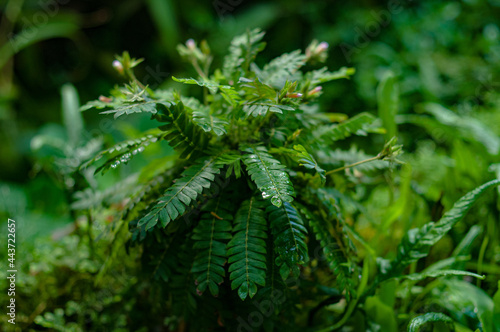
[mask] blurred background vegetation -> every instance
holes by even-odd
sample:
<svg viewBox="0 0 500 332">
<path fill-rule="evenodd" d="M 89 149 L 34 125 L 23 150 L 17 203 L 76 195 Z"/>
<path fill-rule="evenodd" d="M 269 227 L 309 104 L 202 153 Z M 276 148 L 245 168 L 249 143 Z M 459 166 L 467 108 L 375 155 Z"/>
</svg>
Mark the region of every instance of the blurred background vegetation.
<svg viewBox="0 0 500 332">
<path fill-rule="evenodd" d="M 500 0 L 426 1 L 314 1 L 281 0 L 273 1 L 221 0 L 211 1 L 135 0 L 117 1 L 9 0 L 0 4 L 0 195 L 1 237 L 5 238 L 7 216 L 18 221 L 17 261 L 21 270 L 18 282 L 19 326 L 36 329 L 75 330 L 136 330 L 171 324 L 168 319 L 140 309 L 147 305 L 148 284 L 136 279 L 138 267 L 134 254 L 119 253 L 122 264 L 111 268 L 94 286 L 95 275 L 108 256 L 106 239 L 97 237 L 117 209 L 120 198 L 111 198 L 108 211 L 97 211 L 93 217 L 98 246 L 92 246 L 84 235 L 87 226 L 74 212 L 82 195 L 74 196 L 88 180 L 84 174 L 77 178 L 72 160 L 85 151 L 70 151 L 59 143 L 68 139 L 62 108 L 83 104 L 104 94 L 123 80 L 110 65 L 116 55 L 127 49 L 133 57 L 146 59 L 135 71 L 138 79 L 153 88 L 174 86 L 170 77 L 187 77 L 195 75 L 177 54 L 176 45 L 190 39 L 207 40 L 218 64 L 225 53 L 232 38 L 250 28 L 259 27 L 266 31 L 267 46 L 262 56 L 267 61 L 282 53 L 305 47 L 314 39 L 330 43 L 328 67 L 353 66 L 357 71 L 352 81 L 338 81 L 325 87 L 321 103 L 325 110 L 352 116 L 365 110 L 376 114 L 385 91 L 380 83 L 397 85 L 399 93 L 388 97 L 399 100 L 395 126 L 399 140 L 404 145 L 406 166 L 397 175 L 388 173 L 370 181 L 346 182 L 343 193 L 350 198 L 342 201 L 348 217 L 381 256 L 393 248 L 407 229 L 437 218 L 463 194 L 488 180 L 500 176 Z M 477 285 L 490 295 L 494 293 L 500 273 L 500 241 L 498 195 L 496 191 L 481 201 L 468 218 L 434 248 L 430 260 L 449 256 L 467 233 L 471 241 L 462 249 L 473 258 L 463 264 L 473 271 L 488 274 L 488 278 Z M 112 122 L 96 112 L 83 112 L 85 138 L 99 146 L 126 138 L 151 125 L 147 118 L 134 116 Z M 118 178 L 129 175 L 151 160 L 146 153 L 118 171 L 99 176 L 93 185 L 104 190 Z M 408 311 L 429 305 L 449 308 L 455 303 L 440 303 L 424 297 L 412 309 L 410 304 L 401 304 Z M 473 329 L 474 312 L 467 312 L 457 319 Z M 380 144 L 372 148 L 360 139 L 360 151 L 376 152 Z M 0 271 L 0 286 L 4 289 L 4 271 Z M 3 249 L 0 258 L 6 260 Z"/>
</svg>

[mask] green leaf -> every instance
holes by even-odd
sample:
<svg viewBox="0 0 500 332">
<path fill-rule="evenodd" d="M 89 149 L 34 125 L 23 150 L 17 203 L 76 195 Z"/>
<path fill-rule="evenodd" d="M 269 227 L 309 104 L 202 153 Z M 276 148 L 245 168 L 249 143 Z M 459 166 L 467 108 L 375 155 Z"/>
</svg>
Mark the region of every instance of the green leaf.
<svg viewBox="0 0 500 332">
<path fill-rule="evenodd" d="M 371 296 L 366 299 L 364 306 L 367 315 L 371 320 L 380 325 L 381 331 L 388 332 L 398 332 L 398 327 L 395 314 L 393 308 L 383 303 L 378 296 Z"/>
<path fill-rule="evenodd" d="M 246 153 L 243 157 L 243 161 L 251 178 L 255 183 L 261 192 L 264 199 L 271 199 L 271 203 L 279 208 L 283 202 L 292 202 L 295 194 L 293 187 L 288 175 L 284 170 L 285 166 L 271 156 L 265 147 L 254 145 L 242 145 L 241 149 Z"/>
<path fill-rule="evenodd" d="M 329 72 L 327 67 L 320 68 L 322 69 L 312 71 L 307 73 L 307 78 L 309 78 L 311 82 L 311 85 L 315 86 L 321 84 L 334 80 L 341 79 L 349 79 L 355 72 L 355 68 L 342 67 L 338 70 L 334 72 Z"/>
<path fill-rule="evenodd" d="M 63 114 L 63 118 L 69 140 L 69 144 L 75 148 L 80 142 L 82 138 L 82 134 L 84 125 L 82 116 L 79 109 L 79 101 L 78 94 L 74 86 L 70 84 L 65 84 L 61 89 Z"/>
<path fill-rule="evenodd" d="M 286 53 L 272 60 L 264 66 L 263 70 L 259 72 L 258 78 L 267 84 L 276 88 L 281 89 L 284 85 L 287 80 L 292 80 L 293 76 L 297 70 L 301 68 L 305 63 L 306 56 L 302 54 L 300 50 L 297 50 L 290 53 Z"/>
<path fill-rule="evenodd" d="M 202 128 L 206 132 L 214 132 L 217 136 L 221 136 L 227 133 L 227 129 L 226 129 L 229 124 L 229 122 L 214 115 L 210 113 L 210 108 L 206 107 L 207 108 L 202 108 L 193 112 L 193 118 L 194 122 Z"/>
<path fill-rule="evenodd" d="M 428 278 L 435 278 L 445 276 L 469 276 L 484 280 L 486 276 L 466 271 L 456 270 L 437 270 L 435 271 L 429 271 L 427 272 L 415 273 L 398 277 L 401 279 L 408 279 L 414 281 L 419 281 Z"/>
<path fill-rule="evenodd" d="M 177 20 L 177 16 L 175 13 L 175 2 L 171 0 L 147 0 L 146 3 L 150 12 L 150 16 L 154 22 L 161 40 L 164 46 L 163 49 L 168 53 L 170 57 L 175 57 L 176 55 L 174 50 L 178 40 L 179 35 Z"/>
<path fill-rule="evenodd" d="M 154 115 L 154 118 L 166 124 L 159 127 L 162 130 L 167 134 L 163 138 L 168 141 L 170 146 L 177 150 L 181 153 L 181 158 L 189 158 L 194 151 L 203 152 L 208 142 L 208 138 L 206 133 L 202 131 L 200 127 L 194 124 L 194 122 L 187 113 L 182 102 L 172 103 L 158 104 L 158 113 Z"/>
<path fill-rule="evenodd" d="M 397 126 L 395 120 L 399 105 L 399 92 L 396 78 L 394 76 L 391 72 L 387 72 L 381 81 L 377 89 L 378 116 L 382 121 L 384 127 L 387 131 L 385 135 L 386 141 L 397 135 Z"/>
<path fill-rule="evenodd" d="M 281 114 L 285 111 L 292 111 L 296 110 L 292 106 L 282 105 L 277 103 L 277 92 L 271 87 L 257 80 L 249 80 L 241 77 L 239 83 L 243 83 L 241 86 L 245 93 L 245 99 L 248 99 L 243 105 L 243 109 L 247 116 L 253 115 L 254 117 L 266 115 L 268 111 Z"/>
<path fill-rule="evenodd" d="M 349 268 L 350 265 L 347 258 L 332 235 L 330 233 L 325 225 L 319 222 L 318 218 L 313 215 L 307 208 L 301 205 L 297 205 L 299 210 L 307 219 L 316 238 L 321 245 L 325 258 L 331 271 L 335 274 L 337 283 L 341 292 L 345 290 L 346 298 L 348 302 L 355 293 L 354 287 L 351 278 L 351 274 Z"/>
<path fill-rule="evenodd" d="M 497 155 L 500 151 L 500 139 L 496 133 L 482 122 L 472 117 L 459 115 L 448 109 L 438 104 L 432 103 L 427 103 L 423 105 L 422 110 L 433 115 L 440 123 L 456 129 L 459 131 L 461 136 L 470 141 L 475 142 L 480 142 L 487 150 L 491 155 Z"/>
<path fill-rule="evenodd" d="M 413 318 L 408 326 L 407 332 L 418 332 L 422 326 L 428 323 L 442 322 L 445 323 L 449 330 L 450 331 L 455 331 L 454 322 L 451 318 L 441 313 L 430 312 L 420 316 Z"/>
<path fill-rule="evenodd" d="M 497 290 L 494 296 L 493 297 L 494 306 L 493 313 L 493 323 L 494 331 L 496 332 L 500 332 L 500 281 L 499 279 L 497 286 Z"/>
<path fill-rule="evenodd" d="M 234 171 L 235 176 L 237 179 L 241 177 L 241 160 L 242 156 L 236 151 L 229 151 L 231 152 L 226 152 L 220 155 L 221 156 L 217 159 L 216 163 L 222 165 L 228 165 L 227 171 L 226 174 L 226 178 L 229 178 L 233 172 Z"/>
<path fill-rule="evenodd" d="M 442 293 L 442 297 L 438 299 L 438 304 L 446 308 L 453 310 L 469 308 L 470 312 L 475 312 L 484 332 L 499 332 L 500 330 L 495 330 L 494 321 L 494 303 L 491 297 L 483 290 L 465 281 L 461 280 L 450 279 L 442 282 L 446 285 L 446 292 Z"/>
<path fill-rule="evenodd" d="M 209 89 L 211 93 L 215 93 L 217 92 L 219 88 L 224 88 L 227 93 L 228 90 L 232 90 L 232 87 L 228 86 L 221 86 L 217 83 L 212 81 L 201 80 L 197 80 L 193 78 L 177 78 L 173 76 L 172 75 L 172 79 L 177 82 L 205 87 Z"/>
<path fill-rule="evenodd" d="M 252 198 L 243 202 L 238 210 L 234 221 L 233 236 L 227 246 L 229 259 L 228 258 L 231 284 L 232 289 L 238 289 L 238 295 L 243 301 L 248 297 L 253 298 L 257 291 L 257 285 L 265 286 L 266 272 L 266 252 L 267 225 L 266 216 L 263 209 L 264 204 L 256 199 Z"/>
<path fill-rule="evenodd" d="M 154 207 L 144 216 L 138 221 L 138 226 L 146 225 L 146 229 L 152 228 L 160 221 L 162 227 L 166 227 L 171 221 L 176 219 L 182 215 L 194 200 L 206 189 L 210 187 L 215 178 L 215 175 L 220 173 L 220 169 L 222 166 L 215 163 L 217 157 L 207 157 L 198 159 L 196 163 L 183 172 L 181 178 L 176 181 L 174 185 L 167 189 L 163 196 L 158 199 Z"/>
<path fill-rule="evenodd" d="M 238 80 L 240 77 L 244 77 L 250 65 L 253 61 L 258 53 L 264 49 L 265 43 L 261 41 L 265 33 L 258 29 L 254 29 L 236 37 L 232 41 L 229 50 L 229 54 L 224 58 L 223 69 L 223 75 L 229 80 Z"/>
<path fill-rule="evenodd" d="M 295 279 L 299 274 L 298 265 L 306 263 L 309 259 L 306 241 L 307 231 L 301 218 L 297 210 L 288 202 L 285 202 L 279 206 L 269 205 L 266 211 L 271 224 L 271 228 L 274 239 L 274 249 L 277 254 L 276 263 L 280 268 L 280 273 L 285 280 L 291 272 Z"/>
<path fill-rule="evenodd" d="M 204 207 L 202 216 L 198 224 L 193 231 L 192 239 L 195 241 L 193 247 L 197 252 L 191 271 L 194 275 L 196 280 L 198 293 L 201 294 L 208 288 L 213 296 L 218 296 L 219 292 L 219 286 L 224 280 L 225 275 L 226 249 L 226 241 L 231 239 L 231 225 L 233 217 L 231 212 L 228 208 L 223 206 L 225 204 L 221 194 L 219 197 Z"/>
<path fill-rule="evenodd" d="M 398 248 L 398 254 L 395 260 L 392 261 L 390 269 L 384 274 L 383 279 L 399 276 L 406 267 L 408 265 L 428 255 L 430 248 L 436 243 L 457 223 L 461 220 L 479 197 L 486 189 L 500 183 L 500 180 L 493 180 L 481 186 L 466 194 L 455 203 L 452 209 L 447 212 L 437 223 L 431 222 L 420 228 L 411 229 L 403 239 Z"/>
<path fill-rule="evenodd" d="M 376 120 L 376 117 L 368 113 L 363 112 L 353 117 L 338 124 L 332 125 L 326 125 L 317 127 L 314 133 L 314 137 L 318 140 L 323 141 L 328 144 L 344 139 L 353 135 L 361 135 L 365 136 L 367 134 L 365 130 L 370 125 Z"/>
<path fill-rule="evenodd" d="M 153 134 L 148 134 L 139 138 L 121 142 L 108 149 L 104 150 L 99 153 L 92 159 L 88 161 L 81 166 L 81 169 L 85 168 L 99 160 L 104 156 L 114 154 L 106 162 L 95 171 L 95 173 L 101 172 L 105 173 L 111 168 L 115 168 L 122 164 L 126 164 L 136 155 L 144 151 L 146 147 L 153 143 L 159 142 L 165 134 L 163 133 L 155 133 Z"/>
<path fill-rule="evenodd" d="M 55 38 L 72 38 L 79 30 L 79 26 L 74 23 L 78 21 L 78 19 L 71 16 L 63 20 L 59 16 L 41 24 L 36 24 L 35 29 L 21 29 L 20 33 L 19 33 L 14 36 L 9 36 L 9 41 L 4 44 L 0 47 L 0 69 L 2 69 L 9 59 L 17 53 L 29 46 L 44 40 Z"/>
<path fill-rule="evenodd" d="M 308 169 L 313 169 L 320 175 L 323 186 L 324 185 L 326 181 L 326 171 L 320 167 L 312 155 L 309 154 L 305 148 L 301 145 L 294 145 L 294 150 L 296 150 L 299 158 L 299 166 L 303 166 Z"/>
</svg>

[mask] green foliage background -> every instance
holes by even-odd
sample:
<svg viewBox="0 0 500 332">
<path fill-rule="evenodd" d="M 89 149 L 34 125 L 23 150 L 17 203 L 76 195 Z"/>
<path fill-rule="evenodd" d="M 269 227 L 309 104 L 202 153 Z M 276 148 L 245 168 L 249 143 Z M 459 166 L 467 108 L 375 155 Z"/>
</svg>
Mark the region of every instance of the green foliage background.
<svg viewBox="0 0 500 332">
<path fill-rule="evenodd" d="M 352 225 L 368 245 L 360 257 L 376 256 L 394 260 L 398 244 L 408 230 L 440 219 L 460 197 L 487 181 L 500 177 L 500 28 L 498 23 L 500 4 L 497 0 L 437 1 L 400 1 L 397 13 L 384 16 L 394 2 L 374 1 L 347 2 L 319 1 L 233 1 L 207 2 L 191 1 L 84 1 L 3 1 L 0 28 L 0 152 L 3 158 L 0 167 L 0 235 L 6 239 L 6 218 L 17 220 L 18 307 L 17 326 L 21 330 L 99 331 L 104 330 L 182 330 L 181 312 L 165 313 L 161 309 L 151 273 L 145 280 L 137 251 L 109 251 L 111 241 L 120 237 L 106 231 L 110 220 L 122 213 L 126 182 L 114 186 L 118 179 L 129 178 L 131 184 L 136 171 L 154 162 L 172 163 L 172 150 L 167 144 L 153 145 L 128 163 L 97 178 L 90 185 L 104 193 L 98 198 L 83 190 L 90 177 L 71 177 L 76 161 L 90 156 L 100 146 L 137 138 L 152 127 L 148 118 L 137 114 L 110 122 L 96 112 L 83 112 L 86 128 L 71 127 L 79 121 L 65 116 L 61 108 L 70 109 L 94 99 L 125 81 L 110 65 L 116 55 L 127 49 L 134 58 L 146 58 L 135 70 L 136 78 L 153 88 L 174 88 L 201 97 L 201 88 L 175 83 L 170 77 L 195 77 L 196 73 L 179 57 L 175 46 L 190 38 L 207 41 L 214 56 L 214 67 L 219 67 L 233 37 L 258 26 L 266 31 L 267 46 L 257 61 L 258 66 L 283 53 L 305 48 L 313 39 L 330 43 L 327 65 L 332 69 L 348 66 L 357 69 L 352 79 L 325 83 L 320 101 L 321 109 L 340 121 L 365 111 L 379 117 L 387 131 L 386 140 L 395 135 L 404 146 L 406 166 L 390 171 L 375 163 L 362 165 L 335 177 L 336 195 L 347 224 Z M 404 330 L 413 317 L 424 317 L 410 324 L 415 331 L 426 322 L 441 321 L 432 328 L 439 330 L 448 319 L 428 313 L 443 313 L 454 320 L 457 331 L 498 331 L 498 318 L 490 330 L 484 327 L 485 316 L 499 314 L 498 282 L 500 273 L 499 191 L 495 188 L 481 196 L 466 218 L 431 248 L 427 257 L 410 265 L 407 275 L 423 271 L 432 273 L 434 263 L 446 258 L 450 267 L 486 275 L 486 280 L 477 280 L 459 276 L 420 280 L 416 278 L 387 281 L 366 301 L 363 314 L 356 312 L 349 324 L 355 330 L 384 331 Z M 336 325 L 345 309 L 334 289 L 325 287 L 296 304 L 301 311 L 287 329 Z M 323 167 L 332 169 L 377 155 L 385 137 L 368 136 L 340 142 L 332 155 L 315 156 Z M 90 205 L 93 209 L 95 243 L 88 243 L 86 219 L 79 211 Z M 85 149 L 72 149 L 71 136 L 77 134 L 97 138 Z M 366 262 L 362 266 L 373 276 L 377 267 L 384 268 L 384 260 Z M 320 281 L 327 286 L 334 274 L 324 274 Z M 161 177 L 149 184 L 154 192 L 161 184 Z M 5 289 L 4 271 L 0 271 L 0 289 Z M 116 234 L 127 231 L 124 225 L 115 229 Z M 6 263 L 6 250 L 0 251 L 0 258 Z M 160 154 L 167 156 L 162 160 L 154 160 Z M 142 142 L 130 142 L 140 149 Z M 7 327 L 5 314 L 0 321 Z M 98 208 L 103 201 L 107 209 Z"/>
</svg>

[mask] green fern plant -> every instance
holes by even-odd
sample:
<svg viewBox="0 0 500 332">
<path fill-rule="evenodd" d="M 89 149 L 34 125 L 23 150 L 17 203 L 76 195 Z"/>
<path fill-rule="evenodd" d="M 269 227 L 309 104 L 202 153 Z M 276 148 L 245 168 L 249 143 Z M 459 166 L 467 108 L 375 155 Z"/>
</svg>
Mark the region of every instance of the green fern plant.
<svg viewBox="0 0 500 332">
<path fill-rule="evenodd" d="M 130 82 L 125 88 L 114 90 L 111 95 L 86 105 L 84 109 L 106 109 L 102 113 L 117 116 L 144 114 L 150 117 L 153 129 L 142 138 L 126 142 L 105 150 L 83 166 L 102 162 L 103 156 L 110 156 L 100 169 L 117 168 L 119 159 L 128 163 L 145 144 L 167 142 L 175 151 L 175 159 L 166 167 L 164 162 L 153 163 L 138 173 L 143 183 L 155 183 L 154 190 L 147 194 L 137 189 L 129 194 L 135 200 L 116 222 L 128 222 L 130 232 L 127 245 L 141 247 L 144 274 L 155 280 L 162 299 L 162 312 L 176 315 L 190 331 L 222 329 L 233 332 L 241 328 L 242 320 L 256 310 L 251 304 L 266 302 L 269 310 L 256 330 L 271 330 L 275 321 L 297 330 L 293 323 L 299 305 L 311 309 L 310 324 L 332 331 L 352 321 L 353 317 L 375 309 L 380 300 L 372 300 L 376 290 L 389 280 L 404 277 L 406 266 L 429 254 L 430 249 L 464 214 L 482 192 L 498 182 L 490 182 L 465 197 L 439 221 L 408 232 L 392 262 L 375 257 L 376 253 L 356 230 L 354 222 L 343 217 L 339 190 L 355 186 L 362 176 L 387 176 L 399 162 L 395 157 L 402 152 L 394 137 L 384 144 L 382 136 L 374 136 L 372 141 L 380 147 L 364 153 L 346 139 L 387 133 L 377 117 L 368 112 L 335 118 L 316 103 L 322 92 L 321 84 L 338 79 L 347 79 L 355 73 L 351 67 L 332 72 L 325 68 L 315 69 L 313 64 L 326 58 L 326 44 L 313 42 L 305 53 L 298 50 L 279 56 L 260 69 L 254 61 L 264 46 L 264 33 L 257 29 L 235 37 L 220 69 L 211 70 L 212 56 L 206 43 L 197 44 L 192 40 L 178 47 L 181 56 L 193 65 L 197 78 L 174 78 L 178 88 L 194 88 L 203 93 L 203 100 L 183 96 L 175 90 L 152 90 L 137 80 L 131 69 L 140 62 L 125 54 L 117 59 L 117 68 Z M 325 314 L 315 321 L 315 313 L 345 298 L 343 313 L 335 317 Z M 480 276 L 455 270 L 445 270 L 421 276 L 465 275 Z M 378 265 L 380 272 L 368 267 Z M 154 180 L 162 174 L 162 181 Z M 316 294 L 311 300 L 307 294 Z"/>
</svg>

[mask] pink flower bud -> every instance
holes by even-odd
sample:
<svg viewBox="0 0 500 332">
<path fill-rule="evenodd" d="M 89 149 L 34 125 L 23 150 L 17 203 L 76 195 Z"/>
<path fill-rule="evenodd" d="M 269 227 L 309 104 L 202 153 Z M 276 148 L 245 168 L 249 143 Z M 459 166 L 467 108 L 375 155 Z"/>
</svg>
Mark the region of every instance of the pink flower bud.
<svg viewBox="0 0 500 332">
<path fill-rule="evenodd" d="M 301 98 L 303 96 L 302 93 L 287 93 L 286 96 L 288 98 Z"/>
<path fill-rule="evenodd" d="M 115 69 L 116 70 L 121 74 L 122 74 L 124 70 L 123 66 L 121 62 L 117 60 L 114 60 L 112 63 L 112 65 Z"/>
<path fill-rule="evenodd" d="M 308 96 L 313 96 L 315 94 L 319 93 L 322 89 L 322 87 L 320 86 L 318 86 L 308 92 Z"/>
<path fill-rule="evenodd" d="M 99 100 L 102 102 L 109 103 L 113 100 L 111 98 L 104 96 L 101 95 L 99 98 Z"/>
<path fill-rule="evenodd" d="M 186 41 L 186 45 L 188 49 L 193 50 L 196 48 L 196 44 L 194 40 L 193 39 L 189 39 Z"/>
<path fill-rule="evenodd" d="M 317 52 L 318 54 L 328 50 L 329 46 L 330 45 L 326 42 L 322 42 L 317 46 L 316 50 L 316 54 Z"/>
</svg>

